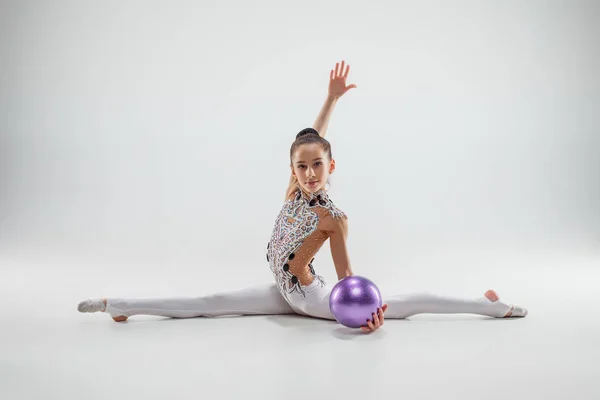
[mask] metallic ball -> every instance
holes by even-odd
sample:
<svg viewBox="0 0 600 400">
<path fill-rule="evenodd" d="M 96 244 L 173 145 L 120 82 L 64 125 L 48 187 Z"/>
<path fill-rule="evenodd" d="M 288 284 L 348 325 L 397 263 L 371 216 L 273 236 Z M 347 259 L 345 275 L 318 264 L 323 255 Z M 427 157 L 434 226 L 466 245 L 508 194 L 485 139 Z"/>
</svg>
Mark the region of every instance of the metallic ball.
<svg viewBox="0 0 600 400">
<path fill-rule="evenodd" d="M 382 297 L 380 292 L 376 285 L 368 279 L 361 276 L 353 275 L 342 279 L 336 283 L 332 289 L 329 300 L 329 306 L 332 313 L 336 320 L 341 324 L 347 327 L 356 328 L 367 324 L 367 320 L 372 320 L 372 313 L 377 313 L 378 308 L 382 307 Z"/>
</svg>

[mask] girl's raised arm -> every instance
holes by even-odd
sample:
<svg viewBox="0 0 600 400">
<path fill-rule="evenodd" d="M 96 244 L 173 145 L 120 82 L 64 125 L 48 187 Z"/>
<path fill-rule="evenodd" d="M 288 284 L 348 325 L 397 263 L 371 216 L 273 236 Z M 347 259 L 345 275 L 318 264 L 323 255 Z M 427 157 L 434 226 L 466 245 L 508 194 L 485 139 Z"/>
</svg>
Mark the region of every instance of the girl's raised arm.
<svg viewBox="0 0 600 400">
<path fill-rule="evenodd" d="M 341 64 L 336 62 L 335 70 L 330 70 L 330 78 L 327 97 L 312 127 L 319 132 L 320 137 L 325 137 L 327 131 L 329 120 L 338 99 L 344 95 L 349 90 L 358 87 L 354 84 L 346 85 L 346 80 L 348 76 L 350 65 L 345 65 L 345 61 L 342 60 Z"/>
<path fill-rule="evenodd" d="M 349 72 L 349 67 L 342 59 L 341 63 L 336 63 L 335 70 L 330 70 L 330 78 L 327 97 L 312 127 L 314 129 L 318 132 L 321 137 L 325 137 L 329 121 L 334 108 L 339 98 L 343 96 L 348 90 L 358 87 L 354 84 L 347 85 L 346 82 Z M 289 183 L 286 190 L 285 199 L 290 198 L 291 194 L 295 192 L 297 180 L 293 173 L 290 173 Z"/>
</svg>

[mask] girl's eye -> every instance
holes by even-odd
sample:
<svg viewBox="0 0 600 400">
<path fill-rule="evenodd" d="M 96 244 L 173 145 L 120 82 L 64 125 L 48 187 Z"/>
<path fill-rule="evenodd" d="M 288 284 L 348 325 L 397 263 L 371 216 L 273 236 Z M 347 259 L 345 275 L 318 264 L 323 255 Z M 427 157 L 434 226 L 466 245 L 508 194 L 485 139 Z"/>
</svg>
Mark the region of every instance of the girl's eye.
<svg viewBox="0 0 600 400">
<path fill-rule="evenodd" d="M 315 166 L 319 166 L 322 165 L 322 162 L 317 162 L 316 161 Z M 300 165 L 299 164 L 298 168 L 302 169 L 307 167 L 304 165 Z"/>
</svg>

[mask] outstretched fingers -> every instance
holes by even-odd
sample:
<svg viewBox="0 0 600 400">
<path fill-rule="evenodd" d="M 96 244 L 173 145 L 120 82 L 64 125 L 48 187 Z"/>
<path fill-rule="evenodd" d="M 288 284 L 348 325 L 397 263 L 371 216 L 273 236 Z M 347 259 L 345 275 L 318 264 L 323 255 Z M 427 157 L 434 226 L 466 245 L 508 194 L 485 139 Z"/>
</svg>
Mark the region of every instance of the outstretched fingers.
<svg viewBox="0 0 600 400">
<path fill-rule="evenodd" d="M 344 60 L 342 60 L 341 63 L 337 62 L 335 68 L 330 71 L 330 78 L 331 80 L 339 78 L 344 78 L 345 80 L 348 76 L 349 72 L 349 65 L 346 65 Z M 345 69 L 343 68 L 346 67 Z"/>
<path fill-rule="evenodd" d="M 338 98 L 345 94 L 348 90 L 358 87 L 354 84 L 347 85 L 346 80 L 348 76 L 350 66 L 345 63 L 345 59 L 340 62 L 337 62 L 334 69 L 330 70 L 329 94 L 337 98 Z"/>
</svg>

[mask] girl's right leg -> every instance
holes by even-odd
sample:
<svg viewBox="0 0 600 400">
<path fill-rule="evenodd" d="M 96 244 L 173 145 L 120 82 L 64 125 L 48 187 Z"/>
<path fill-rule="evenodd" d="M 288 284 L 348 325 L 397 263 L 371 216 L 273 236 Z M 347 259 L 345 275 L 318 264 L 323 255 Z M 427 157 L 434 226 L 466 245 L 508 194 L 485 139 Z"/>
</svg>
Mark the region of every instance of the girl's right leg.
<svg viewBox="0 0 600 400">
<path fill-rule="evenodd" d="M 254 315 L 295 314 L 295 312 L 279 292 L 275 284 L 269 284 L 228 292 L 215 293 L 206 296 L 196 297 L 142 298 L 120 298 L 90 299 L 80 302 L 77 309 L 81 312 L 95 312 L 99 311 L 106 312 L 117 322 L 122 322 L 132 315 L 148 315 L 178 318 L 209 317 L 228 315 Z"/>
</svg>

